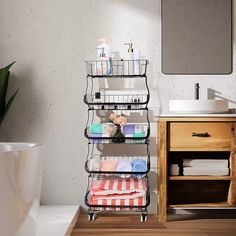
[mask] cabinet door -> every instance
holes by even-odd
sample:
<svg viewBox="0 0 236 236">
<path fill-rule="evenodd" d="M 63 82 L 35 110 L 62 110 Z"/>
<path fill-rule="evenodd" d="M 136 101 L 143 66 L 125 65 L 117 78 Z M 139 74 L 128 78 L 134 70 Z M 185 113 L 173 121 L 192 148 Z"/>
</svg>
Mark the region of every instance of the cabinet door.
<svg viewBox="0 0 236 236">
<path fill-rule="evenodd" d="M 232 123 L 220 122 L 171 122 L 169 127 L 170 131 L 169 144 L 170 151 L 230 151 L 231 147 L 231 135 Z"/>
</svg>

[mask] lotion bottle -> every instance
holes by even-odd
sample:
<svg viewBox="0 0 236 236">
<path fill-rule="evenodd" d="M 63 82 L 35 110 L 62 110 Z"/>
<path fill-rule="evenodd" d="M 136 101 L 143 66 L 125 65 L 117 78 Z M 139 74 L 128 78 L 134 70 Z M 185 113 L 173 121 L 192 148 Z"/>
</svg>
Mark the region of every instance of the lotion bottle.
<svg viewBox="0 0 236 236">
<path fill-rule="evenodd" d="M 100 51 L 99 57 L 96 60 L 95 68 L 96 72 L 96 75 L 103 76 L 107 76 L 109 71 L 110 71 L 110 64 L 109 59 L 105 56 L 104 49 L 105 48 L 97 48 L 97 51 Z M 107 87 L 106 83 L 105 78 L 100 78 L 99 82 L 100 88 L 107 88 Z"/>
<path fill-rule="evenodd" d="M 108 74 L 111 75 L 112 75 L 112 64 L 111 51 L 110 47 L 107 43 L 107 42 L 106 38 L 103 38 L 99 39 L 99 42 L 101 42 L 100 46 L 99 44 L 97 48 L 99 49 L 99 48 L 104 50 L 105 57 L 108 58 L 109 62 L 109 67 Z M 100 52 L 98 50 L 97 52 L 97 58 L 101 57 L 100 56 Z"/>
</svg>

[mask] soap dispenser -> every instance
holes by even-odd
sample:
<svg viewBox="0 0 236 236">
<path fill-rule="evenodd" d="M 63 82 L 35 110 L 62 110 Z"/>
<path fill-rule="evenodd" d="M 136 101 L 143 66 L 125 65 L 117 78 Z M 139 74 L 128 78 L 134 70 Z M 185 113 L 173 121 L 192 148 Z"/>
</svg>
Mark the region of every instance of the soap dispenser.
<svg viewBox="0 0 236 236">
<path fill-rule="evenodd" d="M 128 50 L 127 54 L 125 58 L 124 65 L 124 74 L 127 75 L 134 75 L 134 58 L 133 43 L 126 43 L 123 45 L 128 45 Z M 125 79 L 125 88 L 130 89 L 130 88 L 134 88 L 134 82 L 133 78 L 129 78 Z"/>
<path fill-rule="evenodd" d="M 128 52 L 126 56 L 125 60 L 127 60 L 127 64 L 126 62 L 127 66 L 126 64 L 127 70 L 124 72 L 128 75 L 134 75 L 134 56 L 133 43 L 126 43 L 123 45 L 127 45 L 128 47 Z"/>
<path fill-rule="evenodd" d="M 107 42 L 106 38 L 102 38 L 97 41 L 101 42 L 100 46 L 99 44 L 97 48 L 104 49 L 104 53 L 107 58 L 110 58 L 111 56 L 111 52 L 110 47 L 107 43 Z M 100 57 L 100 53 L 101 52 L 97 51 L 97 58 Z"/>
<path fill-rule="evenodd" d="M 97 57 L 96 62 L 96 74 L 99 75 L 108 75 L 109 70 L 110 72 L 110 67 L 109 58 L 107 58 L 104 52 L 104 48 L 97 48 L 97 51 L 100 51 L 99 57 Z"/>
</svg>

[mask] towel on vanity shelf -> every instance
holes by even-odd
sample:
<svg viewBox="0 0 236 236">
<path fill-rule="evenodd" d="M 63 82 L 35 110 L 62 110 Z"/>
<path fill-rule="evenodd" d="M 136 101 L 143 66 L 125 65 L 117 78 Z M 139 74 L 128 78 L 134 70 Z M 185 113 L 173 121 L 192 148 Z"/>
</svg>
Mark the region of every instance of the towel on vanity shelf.
<svg viewBox="0 0 236 236">
<path fill-rule="evenodd" d="M 228 168 L 228 160 L 226 159 L 194 159 L 183 159 L 183 167 L 205 167 L 209 166 L 211 168 Z"/>
<path fill-rule="evenodd" d="M 132 171 L 135 172 L 146 172 L 147 170 L 147 164 L 145 160 L 141 159 L 135 159 L 132 163 Z M 145 175 L 139 174 L 134 175 L 138 178 L 141 178 Z"/>
<path fill-rule="evenodd" d="M 220 168 L 204 167 L 184 167 L 183 170 L 183 175 L 197 175 L 214 176 L 225 176 L 229 175 L 229 168 Z"/>
<path fill-rule="evenodd" d="M 142 206 L 146 204 L 146 191 L 147 189 L 145 179 L 129 178 L 127 179 L 110 179 L 96 180 L 91 183 L 90 192 L 90 201 L 89 201 L 91 205 L 101 205 L 124 206 Z"/>
</svg>

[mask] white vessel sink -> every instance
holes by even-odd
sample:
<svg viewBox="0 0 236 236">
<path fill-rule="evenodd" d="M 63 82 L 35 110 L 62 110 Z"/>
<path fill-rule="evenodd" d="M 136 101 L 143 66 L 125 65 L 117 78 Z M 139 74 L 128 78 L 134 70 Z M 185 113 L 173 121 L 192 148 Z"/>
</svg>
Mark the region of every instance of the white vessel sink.
<svg viewBox="0 0 236 236">
<path fill-rule="evenodd" d="M 227 113 L 229 109 L 229 105 L 227 100 L 170 100 L 169 103 L 169 111 L 170 113 L 197 114 L 210 114 Z"/>
</svg>

